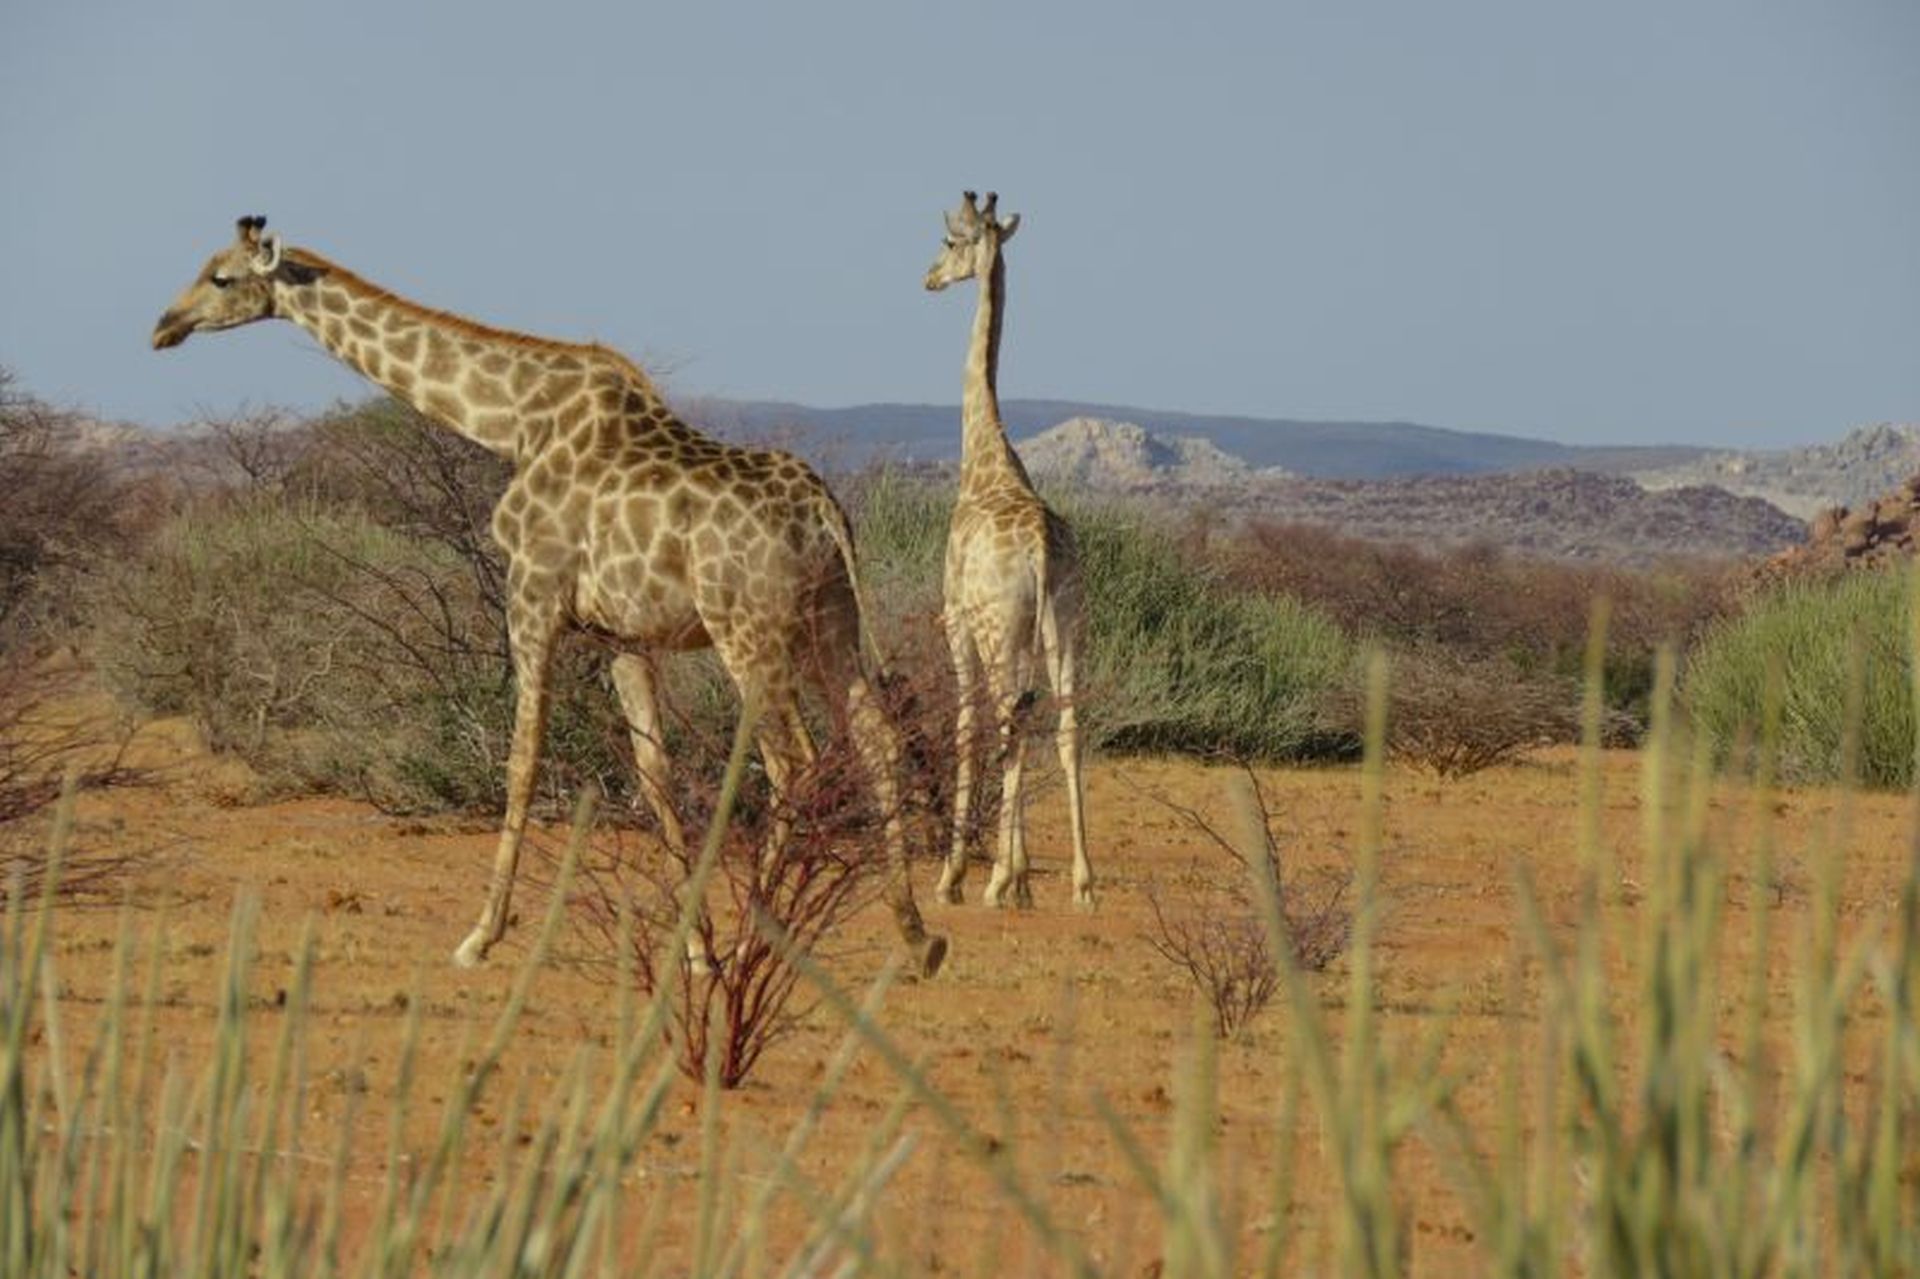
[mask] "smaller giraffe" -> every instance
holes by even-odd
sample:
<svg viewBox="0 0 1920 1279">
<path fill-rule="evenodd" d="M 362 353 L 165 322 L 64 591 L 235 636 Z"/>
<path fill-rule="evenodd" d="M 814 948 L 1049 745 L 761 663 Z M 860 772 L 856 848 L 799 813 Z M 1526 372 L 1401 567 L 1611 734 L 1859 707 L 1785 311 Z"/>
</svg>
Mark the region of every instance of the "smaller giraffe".
<svg viewBox="0 0 1920 1279">
<path fill-rule="evenodd" d="M 958 690 L 956 741 L 958 758 L 950 851 L 937 888 L 940 899 L 955 903 L 961 898 L 973 804 L 976 705 L 984 685 L 994 711 L 1001 749 L 1003 780 L 997 856 L 982 900 L 990 906 L 1003 905 L 1010 888 L 1015 906 L 1031 907 L 1022 788 L 1024 742 L 1020 714 L 1032 691 L 1035 657 L 1043 657 L 1058 706 L 1057 749 L 1066 781 L 1073 852 L 1073 904 L 1083 909 L 1093 906 L 1093 876 L 1086 845 L 1080 739 L 1075 702 L 1076 663 L 1082 631 L 1083 589 L 1076 546 L 1069 527 L 1038 495 L 1007 438 L 997 402 L 997 364 L 1005 290 L 1004 245 L 1016 232 L 1020 216 L 997 217 L 997 193 L 989 193 L 983 208 L 970 190 L 957 211 L 948 213 L 942 250 L 924 277 L 930 292 L 973 278 L 981 285 L 964 379 L 962 470 L 945 559 L 943 619 Z"/>
</svg>

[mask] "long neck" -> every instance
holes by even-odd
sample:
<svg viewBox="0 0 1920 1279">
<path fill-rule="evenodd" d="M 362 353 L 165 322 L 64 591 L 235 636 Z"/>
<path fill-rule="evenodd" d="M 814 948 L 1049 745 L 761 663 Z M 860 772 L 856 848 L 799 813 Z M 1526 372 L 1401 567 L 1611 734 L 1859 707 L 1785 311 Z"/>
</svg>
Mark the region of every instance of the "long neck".
<svg viewBox="0 0 1920 1279">
<path fill-rule="evenodd" d="M 298 251 L 300 263 L 313 268 L 305 282 L 276 285 L 275 312 L 297 323 L 339 359 L 434 420 L 499 455 L 514 459 L 529 450 L 529 427 L 552 419 L 552 410 L 584 393 L 588 368 L 612 360 L 630 370 L 639 390 L 653 391 L 643 374 L 615 353 L 593 346 L 551 342 L 490 328 L 403 299 L 305 251 Z"/>
<path fill-rule="evenodd" d="M 1025 472 L 1007 439 L 997 397 L 997 369 L 1005 291 L 1005 260 L 996 252 L 990 269 L 980 281 L 979 298 L 969 346 L 962 406 L 963 424 L 962 477 L 1000 472 L 1010 469 L 1025 481 Z"/>
</svg>

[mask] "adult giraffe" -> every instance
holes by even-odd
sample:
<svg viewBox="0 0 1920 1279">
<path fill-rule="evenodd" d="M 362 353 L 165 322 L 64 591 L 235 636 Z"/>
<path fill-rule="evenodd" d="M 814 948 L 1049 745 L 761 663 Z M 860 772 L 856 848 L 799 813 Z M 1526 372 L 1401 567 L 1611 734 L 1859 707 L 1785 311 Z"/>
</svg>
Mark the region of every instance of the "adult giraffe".
<svg viewBox="0 0 1920 1279">
<path fill-rule="evenodd" d="M 928 934 L 913 900 L 898 789 L 899 734 L 876 700 L 866 665 L 851 535 L 844 513 L 817 474 L 788 454 L 728 446 L 678 421 L 648 377 L 627 358 L 602 346 L 554 341 L 503 331 L 405 300 L 322 257 L 264 233 L 265 218 L 248 217 L 155 325 L 154 348 L 176 347 L 191 334 L 278 317 L 300 325 L 331 353 L 436 421 L 513 462 L 514 473 L 491 524 L 508 560 L 508 624 L 517 689 L 506 811 L 483 912 L 453 957 L 462 967 L 477 964 L 503 935 L 545 728 L 553 644 L 568 621 L 603 631 L 622 644 L 611 674 L 629 722 L 640 785 L 670 847 L 684 854 L 685 836 L 670 801 L 654 660 L 660 653 L 714 647 L 743 697 L 760 700 L 757 742 L 772 788 L 781 793 L 815 754 L 798 706 L 801 687 L 815 684 L 852 735 L 883 811 L 891 909 L 922 973 L 932 976 L 947 952 L 944 938 Z"/>
<path fill-rule="evenodd" d="M 1022 786 L 1024 739 L 1018 715 L 1033 685 L 1035 657 L 1043 657 L 1058 705 L 1057 747 L 1067 786 L 1072 846 L 1073 903 L 1083 909 L 1093 906 L 1093 876 L 1086 845 L 1079 731 L 1074 697 L 1083 597 L 1077 550 L 1069 527 L 1038 495 L 1006 436 L 997 400 L 997 366 L 1005 291 L 1004 245 L 1018 229 L 1019 216 L 997 217 L 997 193 L 989 193 L 983 208 L 970 190 L 957 211 L 947 213 L 942 249 L 925 276 L 925 287 L 933 292 L 967 279 L 979 280 L 979 298 L 969 346 L 963 394 L 961 475 L 945 558 L 943 618 L 958 688 L 957 765 L 951 847 L 937 890 L 948 901 L 960 901 L 973 797 L 976 702 L 983 687 L 991 699 L 1001 743 L 1003 776 L 998 853 L 982 900 L 1001 906 L 1010 887 L 1017 906 L 1031 906 Z"/>
</svg>

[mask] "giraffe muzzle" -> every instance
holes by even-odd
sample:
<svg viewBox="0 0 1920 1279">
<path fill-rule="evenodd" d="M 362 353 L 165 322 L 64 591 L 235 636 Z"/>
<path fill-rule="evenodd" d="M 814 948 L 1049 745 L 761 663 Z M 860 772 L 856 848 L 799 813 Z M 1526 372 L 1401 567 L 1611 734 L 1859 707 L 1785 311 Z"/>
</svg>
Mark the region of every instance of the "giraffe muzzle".
<svg viewBox="0 0 1920 1279">
<path fill-rule="evenodd" d="M 177 346 L 186 340 L 192 330 L 191 326 L 178 312 L 170 310 L 161 316 L 153 331 L 151 340 L 153 349 L 162 350 Z"/>
</svg>

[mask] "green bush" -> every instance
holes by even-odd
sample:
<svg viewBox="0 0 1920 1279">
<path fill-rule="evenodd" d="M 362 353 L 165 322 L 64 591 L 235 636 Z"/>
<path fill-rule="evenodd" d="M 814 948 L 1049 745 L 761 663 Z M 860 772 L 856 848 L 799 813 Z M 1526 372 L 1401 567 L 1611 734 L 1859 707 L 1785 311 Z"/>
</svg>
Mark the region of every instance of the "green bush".
<svg viewBox="0 0 1920 1279">
<path fill-rule="evenodd" d="M 193 717 L 216 749 L 243 749 L 258 744 L 270 730 L 319 722 L 344 692 L 338 685 L 357 674 L 378 681 L 379 670 L 367 671 L 367 600 L 358 569 L 363 565 L 445 586 L 445 563 L 351 512 L 253 500 L 192 506 L 162 528 L 142 553 L 108 574 L 96 620 L 96 655 L 111 686 L 150 712 Z"/>
<path fill-rule="evenodd" d="M 1137 517 L 1110 509 L 1082 508 L 1069 512 L 1081 550 L 1088 606 L 1087 719 L 1093 744 L 1121 750 L 1223 752 L 1252 759 L 1302 758 L 1348 748 L 1346 736 L 1330 738 L 1322 729 L 1325 700 L 1342 684 L 1352 664 L 1351 644 L 1327 617 L 1290 597 L 1236 591 L 1184 555 L 1168 533 Z"/>
<path fill-rule="evenodd" d="M 866 471 L 839 484 L 856 533 L 863 588 L 881 621 L 912 611 L 939 611 L 945 550 L 953 502 L 951 484 L 920 481 L 902 472 L 884 467 Z"/>
<path fill-rule="evenodd" d="M 1289 597 L 1237 590 L 1212 569 L 1195 566 L 1164 527 L 1147 516 L 1107 506 L 1056 500 L 1078 540 L 1086 588 L 1087 638 L 1079 692 L 1088 744 L 1097 749 L 1223 753 L 1263 760 L 1302 758 L 1351 748 L 1348 736 L 1323 732 L 1321 712 L 1328 695 L 1341 686 L 1351 664 L 1351 646 L 1337 625 Z M 863 574 L 884 631 L 897 636 L 901 618 L 939 609 L 943 556 L 952 503 L 949 483 L 924 483 L 882 470 L 865 476 L 852 487 Z M 944 647 L 913 649 L 916 660 L 946 662 Z"/>
<path fill-rule="evenodd" d="M 1713 627 L 1689 657 L 1684 680 L 1684 702 L 1697 728 L 1706 734 L 1723 760 L 1756 735 L 1770 665 L 1778 665 L 1781 681 L 1780 765 L 1784 776 L 1802 782 L 1838 780 L 1842 769 L 1850 674 L 1856 648 L 1861 668 L 1858 781 L 1874 787 L 1906 787 L 1913 779 L 1915 732 L 1909 640 L 1909 591 L 1906 579 L 1898 573 L 1860 573 L 1830 582 L 1788 584 L 1768 594 L 1743 614 Z"/>
<path fill-rule="evenodd" d="M 496 634 L 499 621 L 481 604 L 468 566 L 444 546 L 393 532 L 352 507 L 255 494 L 191 505 L 163 527 L 141 553 L 102 571 L 96 584 L 94 655 L 108 686 L 147 713 L 188 717 L 212 747 L 244 758 L 272 785 L 349 791 L 400 808 L 499 806 L 511 729 L 513 686 Z M 551 736 L 549 779 L 560 789 L 588 775 L 618 791 L 626 774 L 609 740 L 624 727 L 592 667 L 593 653 L 576 648 L 563 655 Z"/>
</svg>

